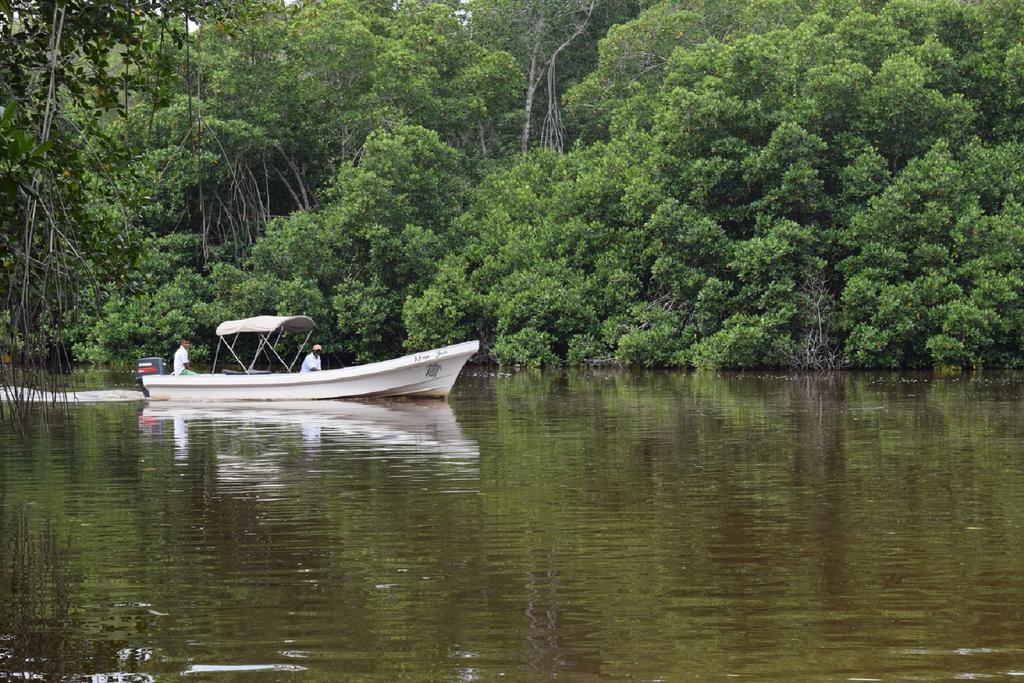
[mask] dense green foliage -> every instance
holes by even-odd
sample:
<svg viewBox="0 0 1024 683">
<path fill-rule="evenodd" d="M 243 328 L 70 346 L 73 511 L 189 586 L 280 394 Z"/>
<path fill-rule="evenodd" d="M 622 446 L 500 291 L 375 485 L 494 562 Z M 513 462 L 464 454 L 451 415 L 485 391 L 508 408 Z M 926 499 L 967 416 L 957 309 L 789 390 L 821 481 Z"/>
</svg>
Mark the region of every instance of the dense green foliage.
<svg viewBox="0 0 1024 683">
<path fill-rule="evenodd" d="M 145 223 L 153 233 L 130 287 L 104 290 L 102 311 L 76 327 L 75 354 L 85 360 L 128 360 L 143 353 L 168 353 L 177 334 L 194 335 L 201 356 L 218 320 L 262 313 L 310 313 L 320 324 L 321 340 L 350 359 L 367 360 L 474 337 L 501 364 L 613 362 L 644 366 L 723 367 L 837 367 L 1018 366 L 1024 361 L 1024 108 L 1024 6 L 1005 0 L 966 5 L 950 0 L 662 1 L 626 16 L 593 13 L 595 3 L 562 2 L 575 23 L 551 39 L 553 46 L 589 18 L 542 98 L 564 96 L 564 150 L 555 126 L 563 113 L 523 110 L 531 82 L 530 42 L 514 34 L 498 40 L 494 17 L 523 9 L 550 11 L 549 2 L 475 2 L 469 15 L 447 6 L 335 1 L 274 7 L 196 32 L 179 91 L 162 112 L 138 105 L 122 124 L 147 141 L 140 163 L 156 168 Z M 526 113 L 543 133 L 521 153 Z"/>
<path fill-rule="evenodd" d="M 113 111 L 127 114 L 129 93 L 138 91 L 143 80 L 172 76 L 158 31 L 171 45 L 178 35 L 167 26 L 167 14 L 175 12 L 174 0 L 105 7 L 78 0 L 57 3 L 31 0 L 0 3 L 0 268 L 0 352 L 22 360 L 38 354 L 56 335 L 51 333 L 77 301 L 75 282 L 120 278 L 132 261 L 140 233 L 135 227 L 136 187 L 129 143 L 105 124 L 104 117 Z M 10 379 L 0 366 L 0 384 Z"/>
</svg>

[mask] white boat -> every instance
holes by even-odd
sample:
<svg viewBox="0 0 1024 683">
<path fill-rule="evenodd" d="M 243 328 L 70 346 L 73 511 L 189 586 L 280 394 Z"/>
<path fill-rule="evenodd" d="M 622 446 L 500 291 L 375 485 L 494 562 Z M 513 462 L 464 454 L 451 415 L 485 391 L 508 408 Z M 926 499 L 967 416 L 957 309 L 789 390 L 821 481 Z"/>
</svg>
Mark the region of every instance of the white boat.
<svg viewBox="0 0 1024 683">
<path fill-rule="evenodd" d="M 314 328 L 314 322 L 306 316 L 259 316 L 254 318 L 224 322 L 216 328 L 220 340 L 217 351 L 224 345 L 241 367 L 240 371 L 225 370 L 222 374 L 162 375 L 162 363 L 152 362 L 160 359 L 140 359 L 137 368 L 137 377 L 149 400 L 222 401 L 261 401 L 388 397 L 447 397 L 466 361 L 479 350 L 479 341 L 472 341 L 413 354 L 390 360 L 337 369 L 303 373 L 291 372 Z M 307 332 L 306 338 L 291 364 L 285 362 L 274 348 L 284 332 Z M 256 353 L 250 365 L 245 366 L 235 353 L 234 346 L 240 333 L 255 333 L 260 337 Z M 255 370 L 255 364 L 261 353 L 278 360 L 289 371 L 277 373 Z"/>
</svg>

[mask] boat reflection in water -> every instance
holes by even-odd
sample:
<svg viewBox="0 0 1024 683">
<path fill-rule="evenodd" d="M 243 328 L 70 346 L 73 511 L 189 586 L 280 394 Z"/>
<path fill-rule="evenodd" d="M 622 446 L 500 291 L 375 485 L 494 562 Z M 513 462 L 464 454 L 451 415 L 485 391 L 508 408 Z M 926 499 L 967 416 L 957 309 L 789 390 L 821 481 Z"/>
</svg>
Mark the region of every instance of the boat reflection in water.
<svg viewBox="0 0 1024 683">
<path fill-rule="evenodd" d="M 268 486 L 287 468 L 291 456 L 298 455 L 304 459 L 333 456 L 354 458 L 414 461 L 441 461 L 476 472 L 479 453 L 479 445 L 465 436 L 450 406 L 445 402 L 417 402 L 365 403 L 346 401 L 329 401 L 198 403 L 168 401 L 150 404 L 144 407 L 139 417 L 140 432 L 162 439 L 172 432 L 176 459 L 183 464 L 190 457 L 216 455 L 221 481 L 259 481 Z"/>
</svg>

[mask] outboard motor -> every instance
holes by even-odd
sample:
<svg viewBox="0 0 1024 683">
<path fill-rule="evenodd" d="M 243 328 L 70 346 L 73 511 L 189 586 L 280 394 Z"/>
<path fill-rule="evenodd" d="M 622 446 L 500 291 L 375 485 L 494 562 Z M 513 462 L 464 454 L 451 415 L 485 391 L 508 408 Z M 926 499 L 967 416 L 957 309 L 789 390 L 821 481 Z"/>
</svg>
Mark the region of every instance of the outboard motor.
<svg viewBox="0 0 1024 683">
<path fill-rule="evenodd" d="M 149 393 L 143 382 L 143 377 L 150 375 L 162 375 L 166 374 L 164 360 L 159 357 L 138 358 L 136 366 L 135 379 L 142 389 L 144 396 L 148 399 Z"/>
</svg>

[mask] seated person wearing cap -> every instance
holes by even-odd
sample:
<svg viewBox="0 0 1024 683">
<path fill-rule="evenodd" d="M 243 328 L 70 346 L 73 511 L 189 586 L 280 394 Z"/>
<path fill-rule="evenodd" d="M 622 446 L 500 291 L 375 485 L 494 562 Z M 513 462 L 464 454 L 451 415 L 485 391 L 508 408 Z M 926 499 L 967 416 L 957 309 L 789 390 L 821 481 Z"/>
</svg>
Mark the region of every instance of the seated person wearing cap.
<svg viewBox="0 0 1024 683">
<path fill-rule="evenodd" d="M 311 352 L 305 358 L 300 369 L 300 373 L 304 373 L 321 370 L 321 363 L 320 356 L 322 348 L 320 344 L 314 344 Z"/>
</svg>

